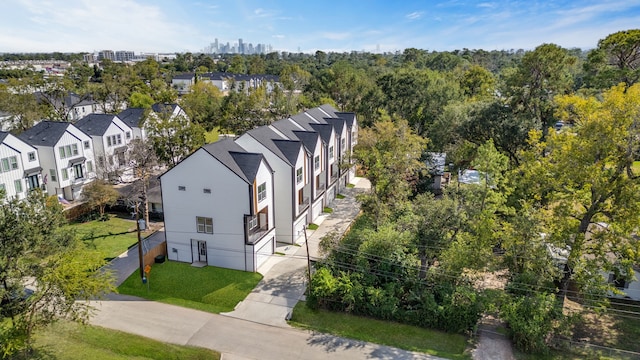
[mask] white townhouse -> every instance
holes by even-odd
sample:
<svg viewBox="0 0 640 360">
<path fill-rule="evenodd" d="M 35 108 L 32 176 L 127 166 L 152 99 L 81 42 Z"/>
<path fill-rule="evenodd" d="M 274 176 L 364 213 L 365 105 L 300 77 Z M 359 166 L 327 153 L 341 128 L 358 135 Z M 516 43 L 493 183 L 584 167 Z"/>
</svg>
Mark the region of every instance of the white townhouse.
<svg viewBox="0 0 640 360">
<path fill-rule="evenodd" d="M 96 164 L 96 171 L 102 179 L 118 180 L 129 167 L 126 157 L 128 146 L 133 137 L 133 129 L 113 114 L 90 114 L 75 123 L 75 126 L 91 137 Z"/>
<path fill-rule="evenodd" d="M 0 132 L 0 189 L 4 190 L 6 198 L 17 197 L 21 199 L 25 198 L 29 190 L 41 188 L 42 180 L 40 162 L 36 148 L 23 141 L 17 137 L 7 132 Z"/>
<path fill-rule="evenodd" d="M 43 121 L 17 136 L 37 149 L 41 165 L 43 169 L 43 181 L 48 194 L 61 196 L 70 201 L 78 199 L 84 185 L 89 183 L 96 178 L 96 172 L 92 141 L 91 137 L 69 122 Z"/>
<path fill-rule="evenodd" d="M 341 184 L 347 185 L 355 176 L 355 161 L 353 158 L 353 149 L 357 143 L 358 131 L 358 125 L 355 113 L 351 112 L 341 112 L 327 104 L 305 111 L 305 113 L 311 117 L 318 123 L 328 123 L 336 125 L 335 121 L 327 120 L 331 118 L 344 120 L 346 126 L 341 133 L 336 130 L 337 151 L 339 164 L 350 164 L 353 166 L 345 167 L 340 167 L 340 174 Z"/>
<path fill-rule="evenodd" d="M 263 154 L 246 151 L 229 138 L 203 146 L 160 177 L 168 258 L 176 261 L 192 263 L 205 263 L 209 265 L 254 272 L 274 253 L 276 234 L 274 216 L 274 172 Z"/>
<path fill-rule="evenodd" d="M 274 197 L 276 237 L 278 242 L 293 244 L 304 240 L 304 230 L 308 222 L 308 216 L 311 197 L 311 179 L 309 169 L 310 164 L 308 160 L 306 150 L 302 142 L 298 140 L 291 140 L 267 126 L 261 126 L 247 132 L 234 141 L 248 151 L 263 154 L 274 171 Z"/>
<path fill-rule="evenodd" d="M 195 73 L 191 72 L 189 73 L 177 74 L 173 76 L 171 82 L 172 88 L 176 89 L 179 95 L 183 95 L 189 93 L 191 88 L 195 83 L 196 78 Z"/>
<path fill-rule="evenodd" d="M 270 126 L 274 131 L 291 140 L 297 140 L 301 141 L 305 148 L 307 155 L 306 163 L 308 164 L 305 176 L 310 179 L 311 199 L 311 211 L 309 211 L 307 220 L 310 224 L 321 215 L 325 206 L 327 203 L 324 196 L 327 185 L 326 158 L 323 142 L 319 133 L 312 130 L 308 130 L 297 124 L 290 119 L 284 119 L 272 123 Z"/>
<path fill-rule="evenodd" d="M 144 128 L 143 121 L 145 118 L 147 109 L 141 108 L 128 108 L 117 114 L 119 119 L 132 129 L 133 139 L 141 139 L 145 140 L 147 138 L 147 134 Z"/>
<path fill-rule="evenodd" d="M 150 116 L 160 116 L 157 114 L 165 113 L 169 113 L 169 118 L 173 118 L 177 116 L 182 116 L 187 117 L 186 113 L 178 104 L 172 103 L 163 104 L 161 103 L 157 103 L 151 106 L 152 113 L 151 111 Z"/>
</svg>

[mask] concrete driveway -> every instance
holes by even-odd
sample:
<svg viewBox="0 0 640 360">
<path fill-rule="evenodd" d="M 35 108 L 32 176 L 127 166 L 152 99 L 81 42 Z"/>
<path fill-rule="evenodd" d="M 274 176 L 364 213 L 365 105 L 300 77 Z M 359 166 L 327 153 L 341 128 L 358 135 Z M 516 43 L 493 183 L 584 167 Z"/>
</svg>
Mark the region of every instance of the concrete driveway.
<svg viewBox="0 0 640 360">
<path fill-rule="evenodd" d="M 286 328 L 290 327 L 286 322 L 297 302 L 305 298 L 304 294 L 307 287 L 307 245 L 309 249 L 310 259 L 319 259 L 318 246 L 321 239 L 327 234 L 333 232 L 343 234 L 347 229 L 360 211 L 360 207 L 355 198 L 355 194 L 370 188 L 369 180 L 362 178 L 357 178 L 352 182 L 357 186 L 343 190 L 344 199 L 337 199 L 330 205 L 333 210 L 332 214 L 323 214 L 314 222 L 320 227 L 313 231 L 307 230 L 307 243 L 302 242 L 298 245 L 289 245 L 279 244 L 276 251 L 285 255 L 273 255 L 259 270 L 264 276 L 252 292 L 230 312 L 220 314 L 232 317 L 274 326 Z"/>
</svg>

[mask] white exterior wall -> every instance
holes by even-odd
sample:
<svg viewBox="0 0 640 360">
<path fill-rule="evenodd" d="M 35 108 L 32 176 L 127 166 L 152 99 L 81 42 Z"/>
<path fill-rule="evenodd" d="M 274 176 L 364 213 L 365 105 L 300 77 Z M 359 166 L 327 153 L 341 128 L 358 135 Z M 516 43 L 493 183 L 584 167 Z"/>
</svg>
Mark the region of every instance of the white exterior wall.
<svg viewBox="0 0 640 360">
<path fill-rule="evenodd" d="M 273 153 L 255 139 L 249 135 L 245 134 L 236 139 L 236 143 L 248 151 L 258 153 L 262 153 L 270 165 L 274 172 L 274 209 L 275 211 L 274 224 L 276 228 L 276 241 L 291 244 L 296 240 L 294 229 L 294 212 L 298 207 L 293 205 L 297 203 L 297 191 L 293 191 L 295 179 L 295 169 L 292 169 L 290 165 Z"/>
<path fill-rule="evenodd" d="M 198 240 L 206 241 L 208 265 L 243 270 L 250 270 L 245 268 L 244 214 L 249 214 L 249 185 L 215 159 L 203 149 L 199 149 L 173 169 L 161 177 L 166 236 L 169 259 L 184 262 L 198 261 L 195 245 Z M 213 218 L 213 234 L 197 233 L 197 216 Z M 204 193 L 203 189 L 212 189 L 210 194 Z M 185 191 L 178 190 L 178 186 L 185 186 Z"/>
<path fill-rule="evenodd" d="M 97 160 L 98 156 L 105 156 L 105 163 L 107 167 L 113 170 L 126 168 L 127 166 L 126 160 L 121 164 L 119 163 L 114 151 L 115 149 L 128 145 L 133 137 L 133 130 L 121 121 L 114 117 L 114 119 L 103 135 L 100 139 L 100 149 L 96 146 L 94 150 Z M 117 140 L 117 135 L 120 135 L 122 142 L 119 144 L 112 143 L 109 147 L 107 138 L 115 135 Z M 113 158 L 113 166 L 109 165 L 109 157 Z M 129 138 L 125 135 L 129 132 Z"/>
<path fill-rule="evenodd" d="M 7 159 L 9 167 L 8 171 L 3 171 L 1 166 L 0 169 L 0 184 L 2 184 L 5 190 L 5 194 L 6 198 L 12 198 L 16 196 L 21 199 L 25 197 L 28 190 L 28 186 L 24 178 L 25 165 L 29 166 L 28 160 L 26 152 L 35 152 L 37 151 L 26 143 L 23 147 L 19 143 L 21 141 L 9 134 L 0 145 L 0 159 Z M 20 183 L 21 190 L 18 193 L 15 185 L 16 181 Z M 15 157 L 15 162 L 8 160 Z M 15 163 L 16 169 L 12 168 Z M 36 163 L 38 163 L 36 154 Z"/>
<path fill-rule="evenodd" d="M 94 180 L 96 176 L 96 167 L 93 149 L 92 139 L 83 132 L 71 125 L 70 125 L 65 133 L 56 144 L 53 148 L 49 147 L 43 147 L 39 149 L 45 174 L 52 168 L 56 169 L 57 179 L 57 186 L 50 184 L 48 179 L 47 189 L 50 195 L 63 194 L 67 200 L 74 200 L 79 198 L 83 186 Z M 70 160 L 76 159 L 81 157 L 85 157 L 85 161 L 82 165 L 83 173 L 83 177 L 76 179 L 74 176 L 74 171 L 73 166 L 69 166 Z M 65 156 L 64 159 L 60 157 L 59 147 L 76 144 L 78 151 L 78 155 Z M 68 179 L 64 180 L 62 175 L 63 169 L 67 170 Z M 88 150 L 84 148 L 84 141 L 89 141 L 90 146 Z M 89 161 L 92 165 L 94 171 L 89 172 L 87 168 Z M 53 153 L 53 156 L 45 153 Z"/>
<path fill-rule="evenodd" d="M 268 210 L 268 223 L 270 228 L 274 228 L 274 189 L 273 176 L 263 159 L 257 173 L 254 186 L 255 206 L 254 213 L 258 213 L 266 207 Z M 266 183 L 266 198 L 261 201 L 258 201 L 258 186 L 263 183 Z"/>
<path fill-rule="evenodd" d="M 624 295 L 615 295 L 611 294 L 612 297 L 617 298 L 626 298 L 638 301 L 640 301 L 640 272 L 634 269 L 634 278 L 632 281 L 628 282 L 628 286 L 622 289 L 618 288 Z M 605 282 L 608 282 L 609 280 L 610 273 L 601 272 Z"/>
</svg>

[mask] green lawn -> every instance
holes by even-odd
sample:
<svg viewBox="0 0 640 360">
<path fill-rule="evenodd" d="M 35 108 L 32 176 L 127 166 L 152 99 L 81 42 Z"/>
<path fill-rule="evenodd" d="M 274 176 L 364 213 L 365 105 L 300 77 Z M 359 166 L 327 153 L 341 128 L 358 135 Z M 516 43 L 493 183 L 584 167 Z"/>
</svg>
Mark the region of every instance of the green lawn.
<svg viewBox="0 0 640 360">
<path fill-rule="evenodd" d="M 153 264 L 149 278 L 149 286 L 142 284 L 137 271 L 132 274 L 118 289 L 120 293 L 126 294 L 175 305 L 216 313 L 232 311 L 238 302 L 244 299 L 255 287 L 262 278 L 260 274 L 209 266 L 200 268 L 194 267 L 189 264 L 170 261 L 159 264 Z"/>
<path fill-rule="evenodd" d="M 82 223 L 73 223 L 69 225 L 77 231 L 78 237 L 84 241 L 89 247 L 94 248 L 102 254 L 106 260 L 111 260 L 127 250 L 131 246 L 137 243 L 136 222 L 116 217 L 113 216 L 107 221 L 94 220 Z"/>
<path fill-rule="evenodd" d="M 421 352 L 449 359 L 470 359 L 470 355 L 464 352 L 467 346 L 467 337 L 457 334 L 450 334 L 438 331 L 407 325 L 323 310 L 310 310 L 304 302 L 299 302 L 294 309 L 290 324 L 297 327 L 314 330 L 325 333 L 329 333 L 344 337 L 386 345 L 413 351 Z"/>
<path fill-rule="evenodd" d="M 202 348 L 169 344 L 164 343 L 139 336 L 94 326 L 84 326 L 74 323 L 64 321 L 55 324 L 36 335 L 35 352 L 29 358 L 51 360 L 55 359 L 74 360 L 80 360 L 91 359 L 95 360 L 136 359 L 142 360 L 147 359 L 184 359 L 191 360 L 220 359 L 220 353 Z"/>
</svg>

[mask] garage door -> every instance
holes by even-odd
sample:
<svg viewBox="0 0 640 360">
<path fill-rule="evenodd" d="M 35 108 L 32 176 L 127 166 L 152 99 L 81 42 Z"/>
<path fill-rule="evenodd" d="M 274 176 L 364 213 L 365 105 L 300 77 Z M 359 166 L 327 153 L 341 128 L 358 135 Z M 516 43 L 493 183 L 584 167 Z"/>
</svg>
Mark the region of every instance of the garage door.
<svg viewBox="0 0 640 360">
<path fill-rule="evenodd" d="M 258 269 L 264 262 L 268 260 L 270 256 L 274 254 L 274 248 L 273 237 L 266 241 L 262 247 L 258 249 L 257 254 L 257 264 L 256 269 Z"/>
</svg>

